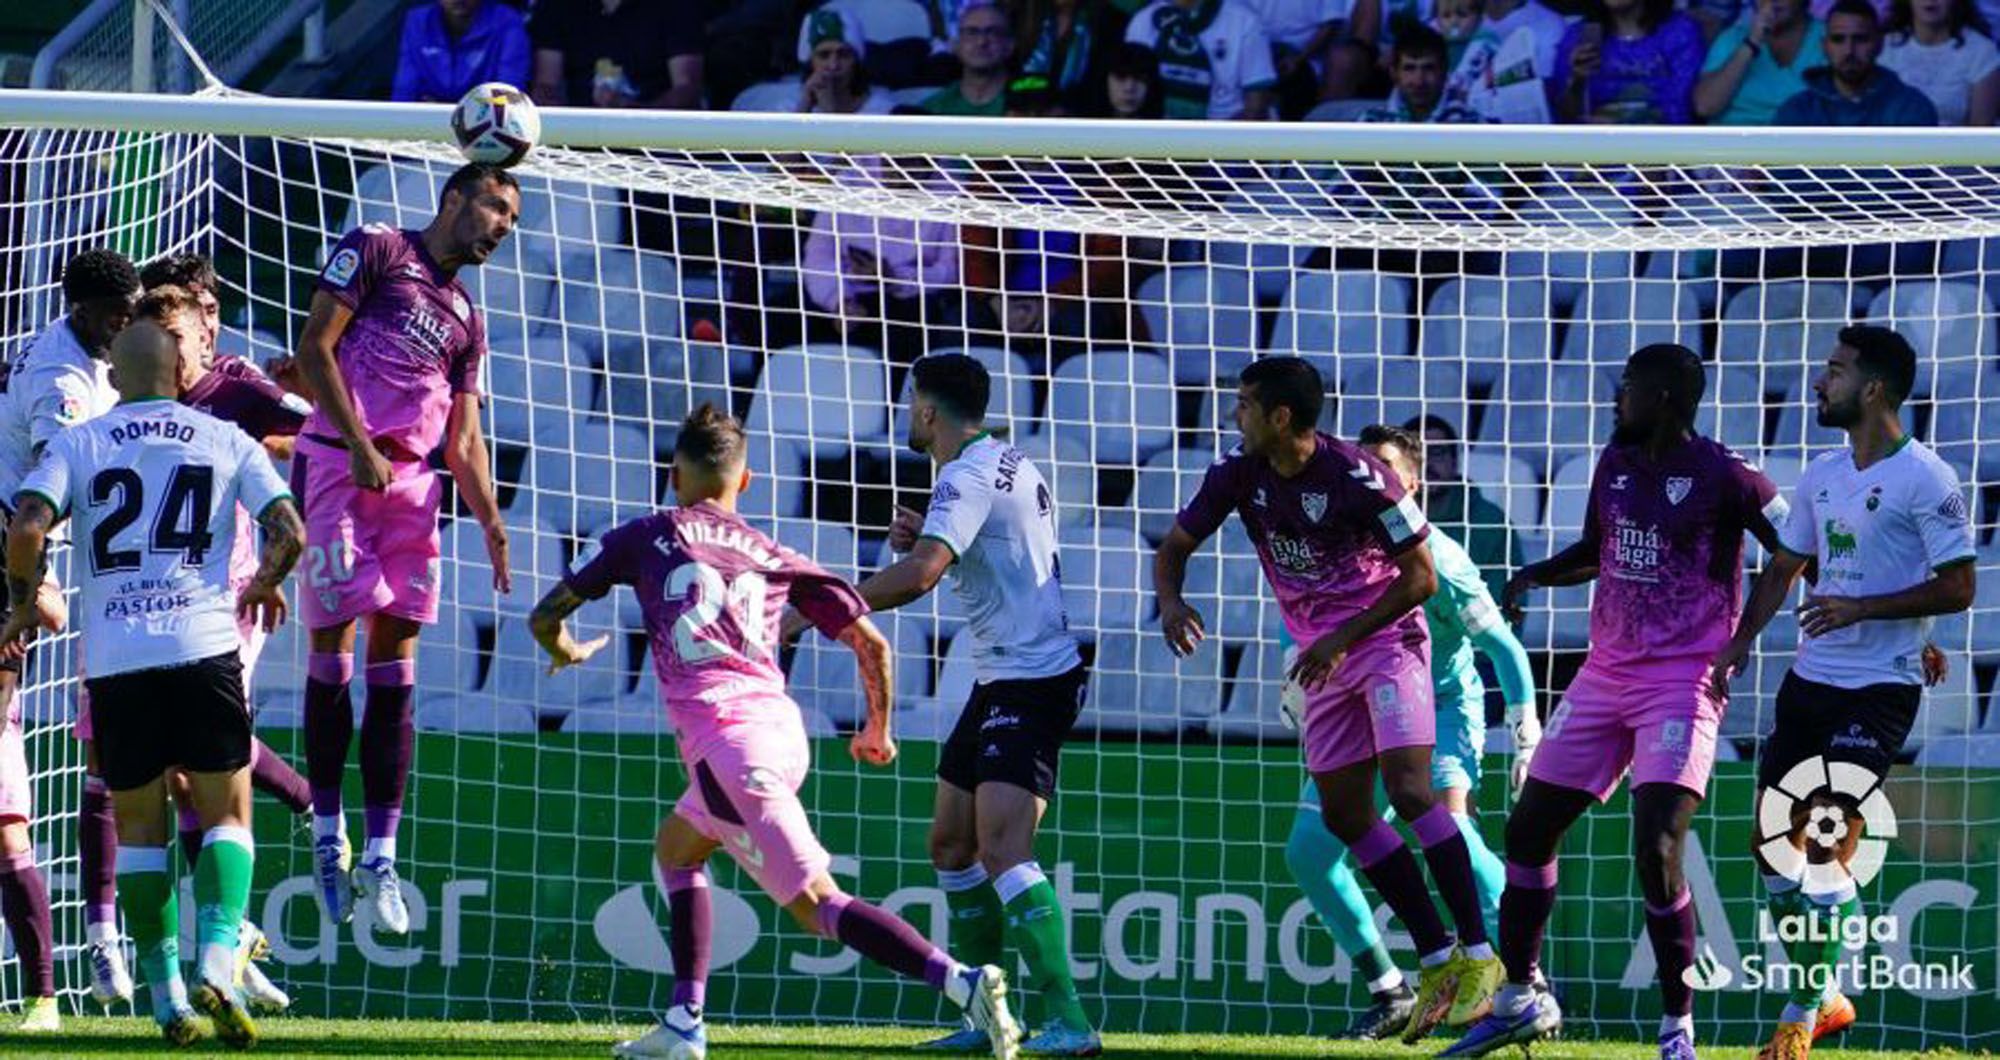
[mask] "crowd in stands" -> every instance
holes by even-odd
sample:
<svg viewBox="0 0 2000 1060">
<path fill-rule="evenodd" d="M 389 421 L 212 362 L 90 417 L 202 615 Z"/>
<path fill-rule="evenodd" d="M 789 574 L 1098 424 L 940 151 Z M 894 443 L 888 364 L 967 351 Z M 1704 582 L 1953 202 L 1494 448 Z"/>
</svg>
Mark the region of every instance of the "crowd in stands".
<svg viewBox="0 0 2000 1060">
<path fill-rule="evenodd" d="M 1856 125 L 1992 125 L 2000 114 L 2000 58 L 1990 24 L 1998 0 L 906 0 L 532 0 L 431 0 L 407 12 L 394 87 L 395 99 L 451 100 L 482 80 L 528 85 L 539 102 L 577 106 L 892 113 L 900 106 L 938 115 L 996 117 L 1016 114 L 1181 119 Z"/>
</svg>

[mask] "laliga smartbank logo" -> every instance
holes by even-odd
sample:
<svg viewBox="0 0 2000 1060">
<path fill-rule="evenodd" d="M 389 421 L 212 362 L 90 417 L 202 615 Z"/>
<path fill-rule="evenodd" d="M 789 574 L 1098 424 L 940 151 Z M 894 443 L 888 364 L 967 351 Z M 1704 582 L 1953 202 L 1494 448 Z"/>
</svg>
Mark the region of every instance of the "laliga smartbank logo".
<svg viewBox="0 0 2000 1060">
<path fill-rule="evenodd" d="M 1759 855 L 1773 871 L 1800 882 L 1801 895 L 1847 894 L 1878 876 L 1898 827 L 1897 814 L 1883 790 L 1883 777 L 1864 767 L 1814 756 L 1798 764 L 1760 796 L 1756 809 Z M 1719 959 L 1712 946 L 1704 944 L 1694 963 L 1682 972 L 1683 982 L 1696 991 L 1745 990 L 1881 990 L 1896 988 L 1915 993 L 1970 994 L 1974 989 L 1970 963 L 1957 953 L 1944 963 L 1899 960 L 1889 949 L 1907 956 L 1899 916 L 1829 916 L 1808 901 L 1799 912 L 1773 916 L 1767 909 L 1758 911 L 1756 938 L 1760 949 L 1807 944 L 1838 944 L 1836 958 L 1807 965 L 1771 960 L 1756 951 L 1742 957 L 1740 970 Z M 1873 740 L 1857 728 L 1834 736 L 1832 742 Z M 1873 943 L 1879 952 L 1862 952 Z"/>
</svg>

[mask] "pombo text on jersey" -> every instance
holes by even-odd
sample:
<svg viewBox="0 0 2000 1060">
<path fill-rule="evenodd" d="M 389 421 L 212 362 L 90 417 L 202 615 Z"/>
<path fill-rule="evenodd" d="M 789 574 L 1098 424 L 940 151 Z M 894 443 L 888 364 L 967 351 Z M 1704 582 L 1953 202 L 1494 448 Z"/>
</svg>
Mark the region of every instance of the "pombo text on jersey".
<svg viewBox="0 0 2000 1060">
<path fill-rule="evenodd" d="M 513 86 L 498 82 L 489 82 L 474 87 L 463 96 L 452 113 L 451 125 L 459 150 L 470 161 L 510 167 L 520 162 L 539 141 L 541 126 L 538 110 L 528 96 Z"/>
</svg>

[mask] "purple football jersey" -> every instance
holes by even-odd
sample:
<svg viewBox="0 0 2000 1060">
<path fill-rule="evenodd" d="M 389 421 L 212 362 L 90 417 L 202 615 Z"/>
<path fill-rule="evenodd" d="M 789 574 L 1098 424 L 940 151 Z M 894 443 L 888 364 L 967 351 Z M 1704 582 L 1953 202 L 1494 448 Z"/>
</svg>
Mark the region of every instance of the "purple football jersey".
<svg viewBox="0 0 2000 1060">
<path fill-rule="evenodd" d="M 1667 681 L 1696 678 L 1733 634 L 1741 608 L 1743 534 L 1783 503 L 1770 479 L 1732 450 L 1708 438 L 1694 437 L 1656 464 L 1647 459 L 1639 446 L 1607 446 L 1594 472 L 1582 534 L 1599 549 L 1599 574 L 1591 610 L 1590 669 L 1634 680 Z"/>
<path fill-rule="evenodd" d="M 1289 479 L 1278 474 L 1264 457 L 1235 450 L 1212 465 L 1198 491 L 1177 516 L 1178 525 L 1199 540 L 1213 534 L 1232 510 L 1239 516 L 1250 537 L 1278 603 L 1287 631 L 1298 644 L 1307 646 L 1373 605 L 1399 573 L 1395 557 L 1425 541 L 1430 531 L 1422 513 L 1386 466 L 1360 447 L 1319 432 L 1316 452 L 1299 474 Z M 1421 648 L 1428 636 L 1420 607 L 1388 624 L 1370 638 Z"/>
<path fill-rule="evenodd" d="M 182 403 L 215 417 L 234 423 L 256 440 L 276 436 L 291 437 L 300 432 L 310 408 L 303 400 L 290 395 L 247 362 L 235 357 L 218 357 L 208 374 L 181 396 Z"/>
<path fill-rule="evenodd" d="M 600 551 L 567 575 L 566 584 L 580 596 L 595 600 L 620 583 L 637 592 L 649 636 L 662 696 L 684 744 L 698 749 L 722 727 L 767 718 L 773 709 L 796 710 L 785 697 L 785 679 L 778 660 L 778 637 L 783 610 L 788 603 L 822 632 L 834 637 L 869 609 L 855 589 L 808 558 L 771 540 L 727 509 L 707 501 L 695 506 L 661 511 L 622 524 L 603 535 Z"/>
<path fill-rule="evenodd" d="M 445 272 L 426 252 L 419 232 L 369 224 L 344 236 L 320 274 L 316 287 L 354 311 L 335 353 L 350 396 L 369 436 L 411 458 L 427 455 L 440 444 L 454 396 L 478 393 L 478 371 L 487 348 L 483 322 L 455 272 Z M 314 411 L 305 432 L 335 438 L 339 432 L 322 412 Z"/>
</svg>

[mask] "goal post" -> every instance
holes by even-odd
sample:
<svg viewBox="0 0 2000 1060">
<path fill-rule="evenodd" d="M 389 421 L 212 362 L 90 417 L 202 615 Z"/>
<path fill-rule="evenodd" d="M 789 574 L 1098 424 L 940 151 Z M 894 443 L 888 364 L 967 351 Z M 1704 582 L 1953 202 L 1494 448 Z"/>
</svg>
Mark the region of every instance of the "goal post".
<svg viewBox="0 0 2000 1060">
<path fill-rule="evenodd" d="M 1897 818 L 1885 865 L 1862 899 L 1902 933 L 1871 943 L 1860 1045 L 2000 1046 L 2000 703 L 2000 543 L 1992 539 L 2000 484 L 2000 134 L 1939 128 L 1853 131 L 1286 125 L 551 111 L 526 163 L 520 228 L 467 282 L 486 321 L 485 419 L 517 567 L 513 594 L 494 593 L 479 530 L 461 516 L 443 526 L 445 606 L 418 654 L 418 745 L 403 844 L 415 928 L 406 940 L 319 922 L 307 848 L 260 806 L 257 917 L 302 1012 L 403 1017 L 638 1019 L 665 1005 L 668 958 L 648 839 L 682 784 L 629 595 L 583 609 L 584 630 L 618 634 L 618 651 L 546 678 L 524 620 L 535 599 L 605 527 L 671 499 L 664 474 L 679 420 L 704 400 L 741 415 L 752 441 L 751 521 L 850 577 L 881 567 L 894 504 L 923 505 L 931 470 L 905 447 L 907 363 L 924 353 L 967 350 L 994 372 L 993 418 L 1049 479 L 1060 527 L 1065 601 L 1094 673 L 1040 854 L 1070 911 L 1079 985 L 1109 1030 L 1330 1033 L 1367 994 L 1287 877 L 1282 852 L 1303 780 L 1295 738 L 1279 724 L 1276 612 L 1246 540 L 1233 522 L 1189 564 L 1189 590 L 1213 636 L 1192 659 L 1173 660 L 1155 629 L 1149 555 L 1215 455 L 1233 443 L 1234 375 L 1260 355 L 1304 355 L 1327 379 L 1330 431 L 1433 418 L 1458 439 L 1428 445 L 1431 520 L 1466 544 L 1492 580 L 1575 539 L 1619 366 L 1641 344 L 1675 340 L 1701 353 L 1708 371 L 1700 429 L 1755 459 L 1788 491 L 1812 455 L 1839 443 L 1810 414 L 1810 382 L 1844 324 L 1886 322 L 1917 346 L 1921 374 L 1905 420 L 1960 472 L 1980 548 L 1978 605 L 1933 629 L 1951 661 L 1886 792 Z M 290 353 L 327 250 L 352 225 L 424 225 L 457 158 L 442 105 L 6 91 L 0 105 L 1 237 L 0 338 L 11 358 L 60 311 L 56 268 L 84 246 L 207 250 L 224 284 L 225 350 L 265 361 Z M 879 772 L 850 763 L 842 739 L 863 709 L 851 657 L 810 636 L 785 661 L 817 744 L 808 804 L 844 882 L 942 939 L 946 913 L 925 849 L 936 752 L 972 682 L 964 612 L 943 592 L 878 619 L 896 647 L 900 762 Z M 1687 852 L 1705 954 L 1732 982 L 1698 999 L 1705 1040 L 1750 1043 L 1782 1002 L 1775 987 L 1743 989 L 1783 948 L 1759 934 L 1751 760 L 1798 630 L 1782 613 L 1735 687 L 1715 780 Z M 1570 836 L 1546 963 L 1576 1030 L 1650 1040 L 1658 1012 L 1622 794 Z M 934 998 L 793 932 L 734 868 L 718 868 L 714 1009 L 732 1020 L 924 1022 L 941 1016 Z M 65 734 L 74 684 L 52 651 L 32 670 L 28 746 L 39 777 L 35 836 L 58 880 L 72 879 L 79 756 Z M 1545 716 L 1588 646 L 1588 588 L 1538 593 L 1524 627 Z M 296 751 L 305 656 L 296 628 L 275 637 L 256 676 L 260 735 Z M 1493 739 L 1478 800 L 1487 842 L 1499 848 L 1508 751 Z M 58 940 L 76 993 L 82 920 L 74 891 L 58 888 Z"/>
</svg>

